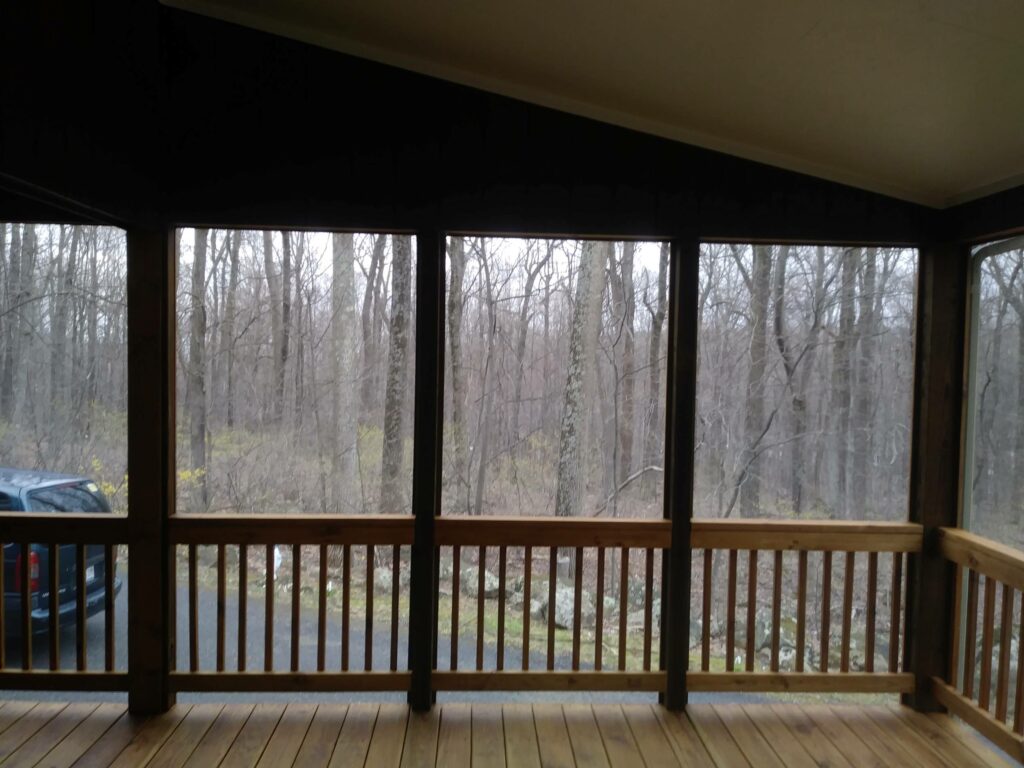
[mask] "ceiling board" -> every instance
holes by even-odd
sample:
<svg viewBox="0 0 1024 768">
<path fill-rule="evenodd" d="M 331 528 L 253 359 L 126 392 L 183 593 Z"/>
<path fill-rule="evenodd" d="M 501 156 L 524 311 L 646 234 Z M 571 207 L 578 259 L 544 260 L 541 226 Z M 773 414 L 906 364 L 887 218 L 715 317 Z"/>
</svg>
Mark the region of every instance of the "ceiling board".
<svg viewBox="0 0 1024 768">
<path fill-rule="evenodd" d="M 167 4 L 574 113 L 938 207 L 942 207 L 1024 182 L 1024 43 L 1024 4 L 1016 0 L 794 0 L 782 4 L 757 0 L 644 0 L 630 4 L 608 0 L 518 0 L 502 3 L 456 0 L 168 0 Z"/>
</svg>

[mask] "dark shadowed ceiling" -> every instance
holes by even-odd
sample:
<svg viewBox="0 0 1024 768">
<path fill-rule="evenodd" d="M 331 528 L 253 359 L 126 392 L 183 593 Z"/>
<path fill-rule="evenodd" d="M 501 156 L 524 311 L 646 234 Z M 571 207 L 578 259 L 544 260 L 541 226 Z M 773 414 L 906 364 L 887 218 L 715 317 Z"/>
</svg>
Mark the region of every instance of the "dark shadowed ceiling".
<svg viewBox="0 0 1024 768">
<path fill-rule="evenodd" d="M 755 0 L 575 0 L 517 0 L 510 2 L 451 0 L 166 0 L 167 4 L 525 100 L 940 208 L 1024 182 L 1024 3 L 1019 0 L 789 0 L 780 4 Z"/>
</svg>

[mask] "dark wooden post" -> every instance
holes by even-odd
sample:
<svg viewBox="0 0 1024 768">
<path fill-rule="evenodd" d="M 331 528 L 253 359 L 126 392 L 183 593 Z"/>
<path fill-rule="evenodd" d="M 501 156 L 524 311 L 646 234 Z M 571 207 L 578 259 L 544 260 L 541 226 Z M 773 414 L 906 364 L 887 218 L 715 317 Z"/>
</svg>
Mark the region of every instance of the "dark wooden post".
<svg viewBox="0 0 1024 768">
<path fill-rule="evenodd" d="M 173 560 L 168 546 L 167 519 L 174 505 L 174 263 L 173 232 L 163 227 L 129 229 L 127 236 L 128 397 L 129 547 L 128 578 L 128 646 L 129 710 L 135 714 L 150 714 L 165 711 L 175 702 L 169 684 L 170 663 L 174 652 L 173 621 Z"/>
<path fill-rule="evenodd" d="M 407 701 L 414 710 L 429 710 L 434 700 L 431 677 L 436 657 L 436 611 L 437 579 L 434 522 L 440 510 L 443 435 L 444 329 L 444 275 L 445 241 L 443 234 L 436 231 L 419 231 L 417 235 L 415 405 L 414 426 L 413 513 L 415 518 L 411 565 L 408 661 L 412 679 Z"/>
<path fill-rule="evenodd" d="M 666 405 L 666 434 L 664 464 L 664 516 L 672 521 L 671 548 L 663 555 L 661 664 L 667 676 L 666 691 L 661 701 L 671 710 L 681 710 L 687 705 L 687 676 L 689 657 L 691 554 L 690 547 L 693 504 L 693 446 L 696 402 L 699 242 L 696 238 L 673 239 L 671 246 L 669 297 Z"/>
<path fill-rule="evenodd" d="M 929 244 L 921 248 L 918 284 L 912 452 L 909 497 L 909 519 L 924 526 L 923 551 L 909 557 L 904 644 L 904 669 L 915 675 L 915 691 L 903 697 L 904 703 L 924 712 L 942 710 L 932 693 L 931 677 L 944 675 L 948 671 L 954 586 L 952 568 L 938 551 L 938 528 L 958 525 L 960 494 L 963 395 L 965 384 L 965 345 L 968 308 L 969 248 L 952 243 Z"/>
</svg>

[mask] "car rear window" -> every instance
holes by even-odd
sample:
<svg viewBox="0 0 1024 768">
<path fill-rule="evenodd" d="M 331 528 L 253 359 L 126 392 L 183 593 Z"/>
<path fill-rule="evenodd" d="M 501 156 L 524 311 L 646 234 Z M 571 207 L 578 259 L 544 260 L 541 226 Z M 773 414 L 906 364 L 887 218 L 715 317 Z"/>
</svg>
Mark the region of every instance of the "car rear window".
<svg viewBox="0 0 1024 768">
<path fill-rule="evenodd" d="M 54 487 L 34 491 L 29 494 L 29 504 L 31 511 L 40 512 L 69 512 L 102 513 L 110 511 L 109 505 L 98 487 L 93 482 L 84 484 Z"/>
</svg>

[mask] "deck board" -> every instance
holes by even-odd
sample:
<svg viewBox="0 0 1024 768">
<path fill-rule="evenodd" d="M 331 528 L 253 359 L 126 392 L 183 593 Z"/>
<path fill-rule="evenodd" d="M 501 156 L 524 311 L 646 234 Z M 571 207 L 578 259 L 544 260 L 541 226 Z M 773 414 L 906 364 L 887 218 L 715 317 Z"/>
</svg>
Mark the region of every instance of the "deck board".
<svg viewBox="0 0 1024 768">
<path fill-rule="evenodd" d="M 900 706 L 802 705 L 785 703 L 692 705 L 682 714 L 645 704 L 444 704 L 427 713 L 411 713 L 404 704 L 182 704 L 152 719 L 131 717 L 122 704 L 38 702 L 0 701 L 0 765 L 33 765 L 48 768 L 105 768 L 112 765 L 168 768 L 186 766 L 361 766 L 395 768 L 428 768 L 432 766 L 507 766 L 511 768 L 552 768 L 636 766 L 707 768 L 741 766 L 863 768 L 882 766 L 982 767 L 1011 765 L 969 729 L 943 715 L 924 715 Z"/>
</svg>

